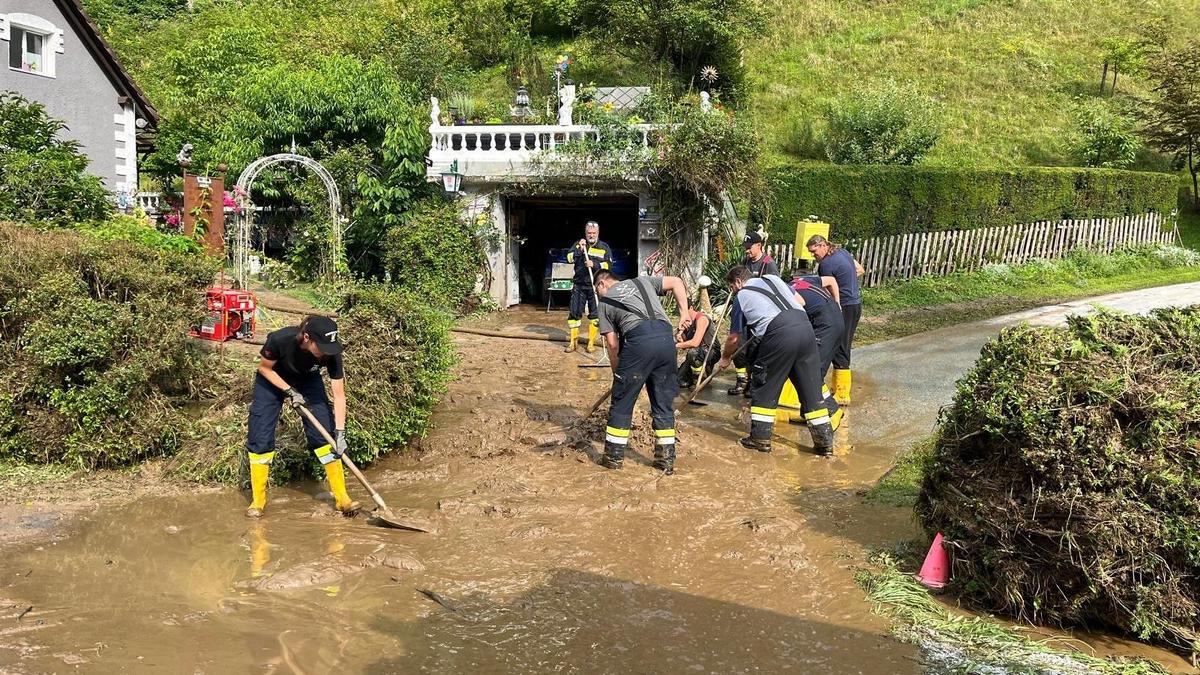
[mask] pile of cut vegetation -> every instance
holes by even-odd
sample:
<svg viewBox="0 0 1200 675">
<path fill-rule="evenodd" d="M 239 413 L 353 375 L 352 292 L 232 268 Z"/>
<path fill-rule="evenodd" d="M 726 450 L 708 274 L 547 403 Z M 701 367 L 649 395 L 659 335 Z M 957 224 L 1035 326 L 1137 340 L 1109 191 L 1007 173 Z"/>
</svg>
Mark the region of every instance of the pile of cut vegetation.
<svg viewBox="0 0 1200 675">
<path fill-rule="evenodd" d="M 952 585 L 959 593 L 987 607 L 1037 623 L 1103 626 L 1169 646 L 1194 658 L 1200 653 L 1200 363 L 1200 306 L 1159 311 L 1146 317 L 1102 313 L 1071 319 L 1065 328 L 1021 326 L 1007 330 L 985 348 L 975 368 L 960 381 L 954 403 L 943 411 L 936 444 L 917 505 L 917 515 L 929 532 L 942 531 L 949 542 L 953 560 Z"/>
<path fill-rule="evenodd" d="M 193 399 L 207 378 L 203 356 L 189 342 L 186 331 L 201 317 L 203 288 L 212 280 L 216 265 L 206 257 L 63 230 L 43 230 L 0 222 L 0 356 L 0 458 L 39 463 L 61 462 L 89 468 L 123 465 L 176 451 L 180 444 L 180 431 L 187 423 L 180 404 Z"/>
</svg>

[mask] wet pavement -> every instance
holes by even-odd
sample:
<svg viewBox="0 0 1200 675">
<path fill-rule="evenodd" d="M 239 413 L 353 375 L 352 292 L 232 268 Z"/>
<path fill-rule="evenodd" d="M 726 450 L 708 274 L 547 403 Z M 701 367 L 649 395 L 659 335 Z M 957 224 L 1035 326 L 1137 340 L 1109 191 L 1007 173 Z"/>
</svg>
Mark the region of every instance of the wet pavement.
<svg viewBox="0 0 1200 675">
<path fill-rule="evenodd" d="M 326 673 L 330 672 L 633 673 L 720 672 L 919 673 L 918 650 L 887 637 L 887 622 L 872 615 L 852 577 L 870 549 L 920 536 L 907 511 L 864 504 L 859 493 L 887 470 L 898 453 L 932 429 L 938 407 L 950 401 L 955 380 L 972 364 L 981 345 L 1013 317 L 950 328 L 856 350 L 854 403 L 835 459 L 815 458 L 805 429 L 781 423 L 774 454 L 749 453 L 735 444 L 746 427 L 720 385 L 701 397 L 714 405 L 682 411 L 678 475 L 665 478 L 648 466 L 650 448 L 639 447 L 620 472 L 608 472 L 589 462 L 601 443 L 567 431 L 607 382 L 605 371 L 577 367 L 588 355 L 563 355 L 560 344 L 459 335 L 460 377 L 437 414 L 437 429 L 413 456 L 388 459 L 367 472 L 391 506 L 426 510 L 439 529 L 435 536 L 382 529 L 333 515 L 317 484 L 273 488 L 266 518 L 250 522 L 242 516 L 247 497 L 235 491 L 145 499 L 135 509 L 110 504 L 83 515 L 31 514 L 29 522 L 54 533 L 33 547 L 0 549 L 0 672 Z M 1200 283 L 1105 298 L 1105 305 L 1130 308 L 1200 302 Z M 503 315 L 504 325 L 551 333 L 564 316 L 526 308 Z M 1052 323 L 1084 303 L 1020 314 L 1021 319 Z"/>
</svg>

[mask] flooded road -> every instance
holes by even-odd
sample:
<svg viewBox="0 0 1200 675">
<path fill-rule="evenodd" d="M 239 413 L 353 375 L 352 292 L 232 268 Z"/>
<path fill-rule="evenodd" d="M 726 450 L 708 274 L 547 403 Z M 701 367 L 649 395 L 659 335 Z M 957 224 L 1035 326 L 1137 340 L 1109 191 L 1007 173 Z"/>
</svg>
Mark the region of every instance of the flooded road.
<svg viewBox="0 0 1200 675">
<path fill-rule="evenodd" d="M 682 411 L 677 475 L 665 478 L 648 466 L 650 448 L 640 444 L 621 472 L 607 472 L 589 461 L 602 443 L 568 430 L 607 383 L 607 372 L 576 367 L 587 355 L 563 355 L 558 344 L 459 335 L 460 377 L 437 414 L 437 428 L 414 455 L 379 462 L 368 473 L 390 505 L 427 511 L 439 531 L 431 535 L 381 529 L 333 515 L 318 483 L 273 488 L 265 519 L 244 519 L 245 494 L 231 490 L 110 504 L 60 520 L 38 510 L 20 527 L 45 528 L 46 536 L 0 550 L 0 672 L 330 673 L 465 672 L 666 673 L 689 672 L 913 673 L 921 671 L 917 649 L 887 637 L 887 622 L 872 615 L 852 577 L 871 549 L 920 536 L 907 510 L 864 504 L 858 493 L 879 477 L 911 441 L 929 432 L 938 406 L 949 401 L 955 381 L 1002 322 L 990 321 L 857 349 L 855 400 L 835 459 L 813 457 L 805 429 L 781 423 L 775 454 L 749 453 L 735 443 L 746 429 L 722 388 L 704 395 L 714 405 Z M 555 322 L 560 315 L 521 310 L 500 319 L 514 327 Z M 1160 291 L 1164 303 L 1200 302 L 1200 284 Z"/>
</svg>

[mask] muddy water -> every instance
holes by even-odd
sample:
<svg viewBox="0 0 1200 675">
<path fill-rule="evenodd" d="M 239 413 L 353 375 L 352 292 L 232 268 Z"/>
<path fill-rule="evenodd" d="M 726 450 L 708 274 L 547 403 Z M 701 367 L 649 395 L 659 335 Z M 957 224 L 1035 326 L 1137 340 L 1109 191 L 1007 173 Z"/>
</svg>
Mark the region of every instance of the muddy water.
<svg viewBox="0 0 1200 675">
<path fill-rule="evenodd" d="M 969 343 L 994 327 L 937 339 L 945 349 L 934 372 L 903 356 L 927 343 L 863 349 L 853 407 L 833 460 L 812 456 L 806 430 L 781 424 L 774 454 L 749 453 L 735 444 L 746 427 L 724 393 L 707 392 L 711 406 L 684 410 L 677 475 L 664 478 L 648 466 L 650 448 L 638 447 L 620 472 L 603 471 L 589 460 L 601 444 L 565 432 L 606 383 L 602 372 L 574 367 L 587 356 L 564 356 L 558 344 L 462 337 L 460 376 L 437 415 L 437 429 L 413 456 L 385 461 L 369 472 L 391 506 L 425 510 L 439 528 L 436 536 L 387 530 L 332 515 L 316 484 L 274 488 L 265 519 L 249 522 L 241 515 L 247 497 L 235 491 L 142 500 L 133 507 L 107 506 L 62 524 L 46 519 L 48 534 L 37 547 L 4 550 L 0 576 L 0 672 L 144 672 L 223 673 L 564 672 L 587 673 L 765 672 L 902 673 L 919 671 L 917 650 L 890 639 L 852 582 L 853 569 L 871 549 L 918 535 L 907 511 L 864 505 L 857 493 L 886 470 L 897 452 L 930 426 L 937 402 L 971 358 Z"/>
</svg>

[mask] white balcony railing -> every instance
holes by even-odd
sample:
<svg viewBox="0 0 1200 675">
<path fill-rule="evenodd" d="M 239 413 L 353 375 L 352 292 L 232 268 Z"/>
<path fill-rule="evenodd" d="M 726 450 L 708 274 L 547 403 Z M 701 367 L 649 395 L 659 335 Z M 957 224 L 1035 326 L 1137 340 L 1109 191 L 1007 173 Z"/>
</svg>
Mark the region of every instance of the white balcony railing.
<svg viewBox="0 0 1200 675">
<path fill-rule="evenodd" d="M 521 174 L 536 154 L 554 150 L 564 145 L 584 139 L 598 140 L 601 133 L 596 127 L 585 125 L 562 126 L 556 125 L 473 125 L 469 126 L 435 126 L 430 128 L 432 139 L 428 175 L 432 177 L 447 169 L 453 161 L 459 161 L 459 170 L 466 174 L 477 175 L 500 171 Z M 655 141 L 655 125 L 642 124 L 631 127 L 643 148 L 653 147 Z"/>
<path fill-rule="evenodd" d="M 141 208 L 145 213 L 153 215 L 160 213 L 163 203 L 162 193 L 156 192 L 139 192 L 136 196 L 137 206 Z"/>
</svg>

